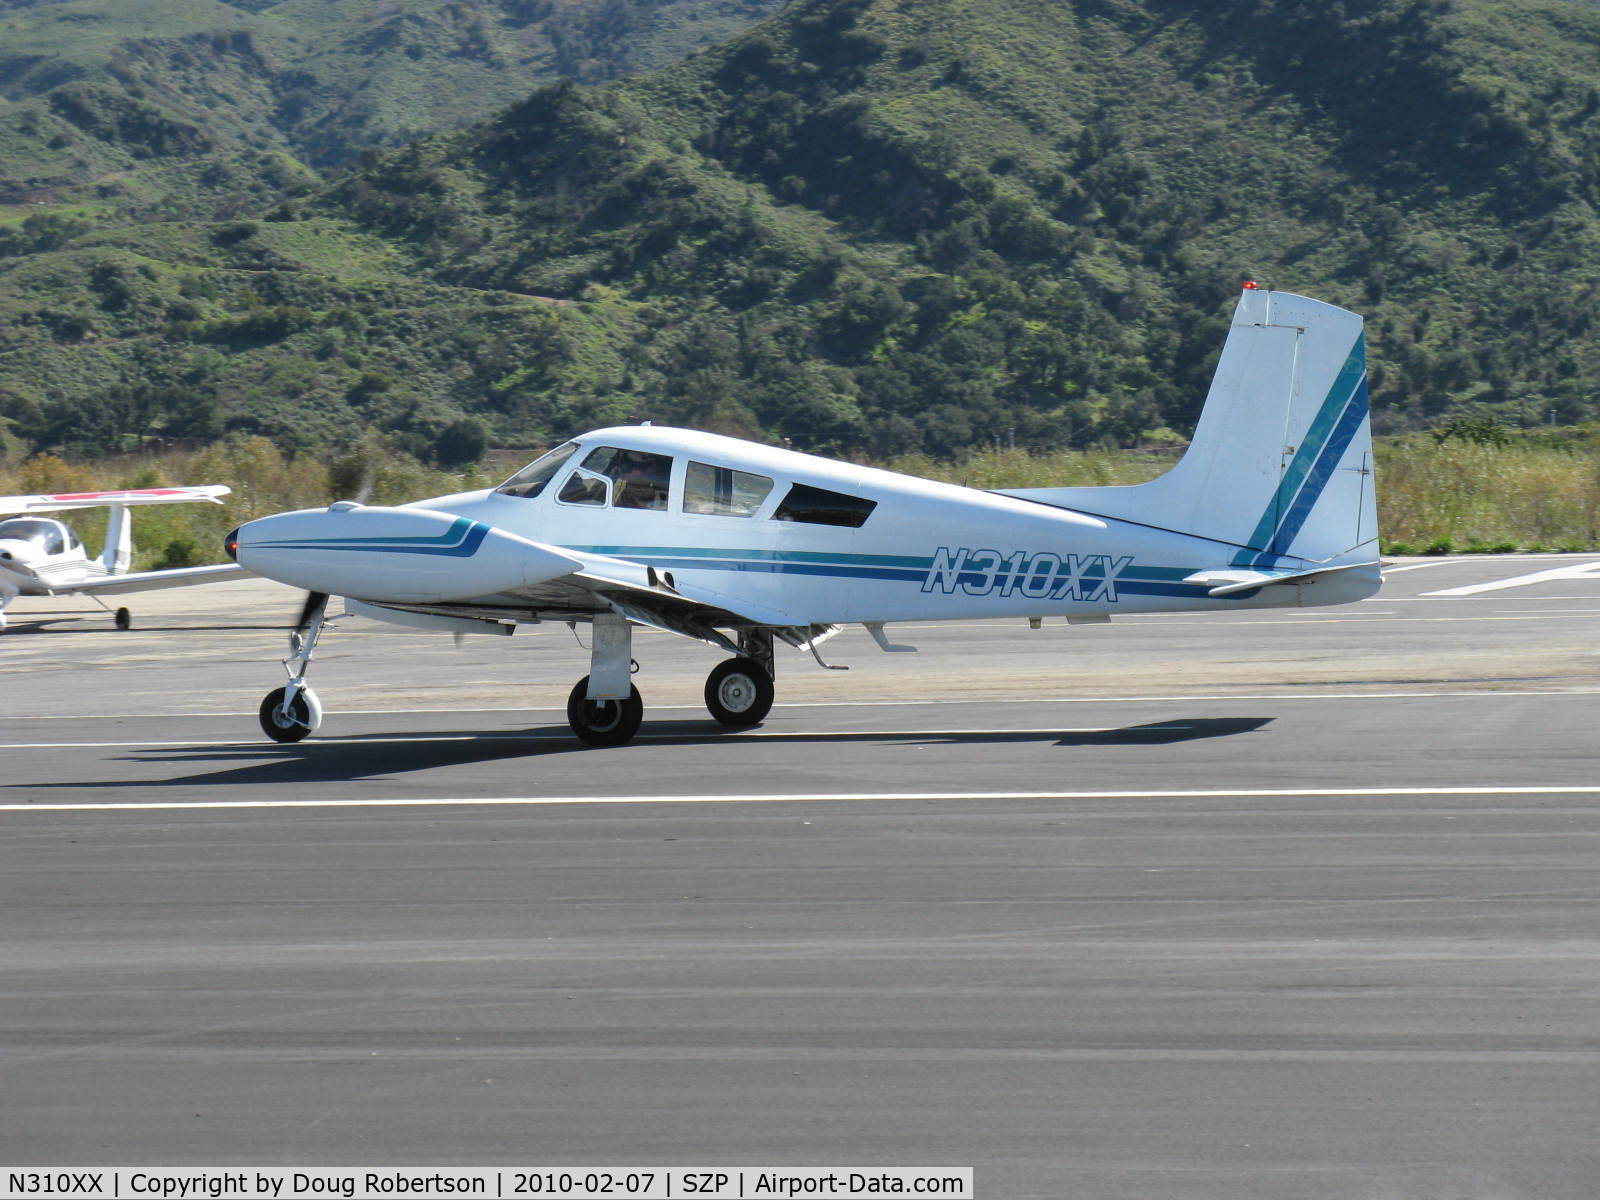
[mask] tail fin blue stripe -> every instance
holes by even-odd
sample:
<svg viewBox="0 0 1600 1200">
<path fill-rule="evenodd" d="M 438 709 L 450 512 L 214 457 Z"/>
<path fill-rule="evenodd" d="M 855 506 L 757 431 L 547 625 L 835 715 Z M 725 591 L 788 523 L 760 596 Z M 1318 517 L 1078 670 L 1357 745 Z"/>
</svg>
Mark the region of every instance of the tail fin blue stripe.
<svg viewBox="0 0 1600 1200">
<path fill-rule="evenodd" d="M 1364 375 L 1307 478 L 1298 496 L 1275 533 L 1270 548 L 1255 556 L 1255 564 L 1285 554 L 1314 508 L 1368 413 L 1368 389 Z"/>
<path fill-rule="evenodd" d="M 1337 429 L 1341 428 L 1359 393 L 1361 414 L 1366 412 L 1365 380 L 1366 372 L 1364 337 L 1359 334 L 1345 362 L 1244 548 L 1234 557 L 1233 565 L 1245 566 L 1274 553 L 1271 547 L 1288 545 L 1278 535 L 1290 516 L 1307 480 L 1321 459 Z M 1345 447 L 1354 433 L 1353 428 L 1345 439 Z M 1296 531 L 1306 519 L 1302 513 Z M 1315 488 L 1315 495 L 1320 495 L 1320 485 Z"/>
</svg>

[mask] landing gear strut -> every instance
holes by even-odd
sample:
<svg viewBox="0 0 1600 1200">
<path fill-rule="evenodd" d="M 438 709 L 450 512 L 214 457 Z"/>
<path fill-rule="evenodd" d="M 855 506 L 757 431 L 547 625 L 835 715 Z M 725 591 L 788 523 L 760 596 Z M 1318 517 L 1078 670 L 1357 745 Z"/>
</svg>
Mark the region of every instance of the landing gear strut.
<svg viewBox="0 0 1600 1200">
<path fill-rule="evenodd" d="M 317 642 L 324 627 L 326 607 L 329 597 L 321 593 L 309 593 L 299 623 L 290 637 L 291 656 L 283 662 L 290 679 L 287 685 L 270 693 L 264 698 L 258 714 L 261 727 L 268 737 L 280 743 L 298 742 L 315 731 L 321 725 L 323 710 L 317 695 L 304 682 Z"/>
</svg>

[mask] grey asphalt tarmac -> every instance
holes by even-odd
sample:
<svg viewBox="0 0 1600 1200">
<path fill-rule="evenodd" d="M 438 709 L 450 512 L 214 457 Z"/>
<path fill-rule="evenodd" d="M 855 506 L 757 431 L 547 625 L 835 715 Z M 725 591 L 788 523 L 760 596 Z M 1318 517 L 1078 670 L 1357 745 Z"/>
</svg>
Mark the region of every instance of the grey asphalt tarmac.
<svg viewBox="0 0 1600 1200">
<path fill-rule="evenodd" d="M 348 621 L 331 637 L 314 677 L 330 715 L 319 737 L 289 748 L 262 741 L 253 710 L 272 685 L 296 597 L 259 581 L 141 598 L 131 633 L 72 601 L 19 602 L 0 658 L 0 1162 L 38 1166 L 599 1165 L 975 1166 L 980 1197 L 1592 1200 L 1600 1193 L 1600 883 L 1594 864 L 1600 825 L 1600 557 L 1546 556 L 1399 563 L 1380 597 L 1343 609 L 1118 620 L 1108 627 L 890 627 L 922 654 L 882 656 L 858 630 L 828 644 L 848 674 L 785 658 L 778 709 L 757 732 L 722 733 L 696 701 L 716 654 L 665 638 L 639 639 L 647 724 L 635 744 L 610 752 L 576 748 L 558 708 L 586 660 L 565 627 L 467 643 Z M 1563 574 L 1464 594 L 1432 595 L 1552 571 Z"/>
</svg>

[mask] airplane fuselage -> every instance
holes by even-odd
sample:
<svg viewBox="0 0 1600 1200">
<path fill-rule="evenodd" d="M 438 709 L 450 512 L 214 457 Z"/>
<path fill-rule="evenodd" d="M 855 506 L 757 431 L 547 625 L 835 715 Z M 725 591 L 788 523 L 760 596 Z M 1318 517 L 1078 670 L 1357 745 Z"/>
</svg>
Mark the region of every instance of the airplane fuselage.
<svg viewBox="0 0 1600 1200">
<path fill-rule="evenodd" d="M 0 593 L 13 595 L 46 596 L 69 590 L 77 583 L 107 574 L 102 564 L 90 558 L 72 529 L 63 522 L 35 517 L 17 517 L 0 521 Z"/>
<path fill-rule="evenodd" d="M 1182 580 L 1232 552 L 1215 542 L 912 476 L 854 466 L 696 431 L 623 426 L 583 435 L 567 463 L 535 497 L 486 490 L 438 498 L 410 505 L 470 519 L 545 545 L 643 563 L 683 584 L 790 613 L 801 623 L 831 624 L 1019 616 L 1077 615 L 1342 603 L 1372 594 L 1378 584 L 1375 572 L 1218 598 Z M 563 484 L 589 455 L 604 446 L 671 457 L 672 468 L 665 506 L 657 509 L 563 503 Z M 685 511 L 685 480 L 692 464 L 738 472 L 772 484 L 748 516 Z M 871 507 L 857 528 L 777 517 L 794 485 L 858 499 Z M 485 603 L 513 602 L 510 596 L 484 597 Z"/>
</svg>

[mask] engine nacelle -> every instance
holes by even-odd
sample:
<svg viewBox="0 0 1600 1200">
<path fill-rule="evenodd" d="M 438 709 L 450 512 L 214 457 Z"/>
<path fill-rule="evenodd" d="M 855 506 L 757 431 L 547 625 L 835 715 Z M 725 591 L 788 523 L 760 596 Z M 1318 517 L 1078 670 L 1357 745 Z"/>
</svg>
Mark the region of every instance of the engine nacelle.
<svg viewBox="0 0 1600 1200">
<path fill-rule="evenodd" d="M 427 509 L 366 506 L 342 501 L 323 509 L 288 512 L 248 522 L 229 536 L 229 553 L 245 569 L 298 588 L 382 603 L 434 603 L 458 601 L 510 591 L 560 577 L 582 567 L 580 559 L 477 520 Z"/>
</svg>

